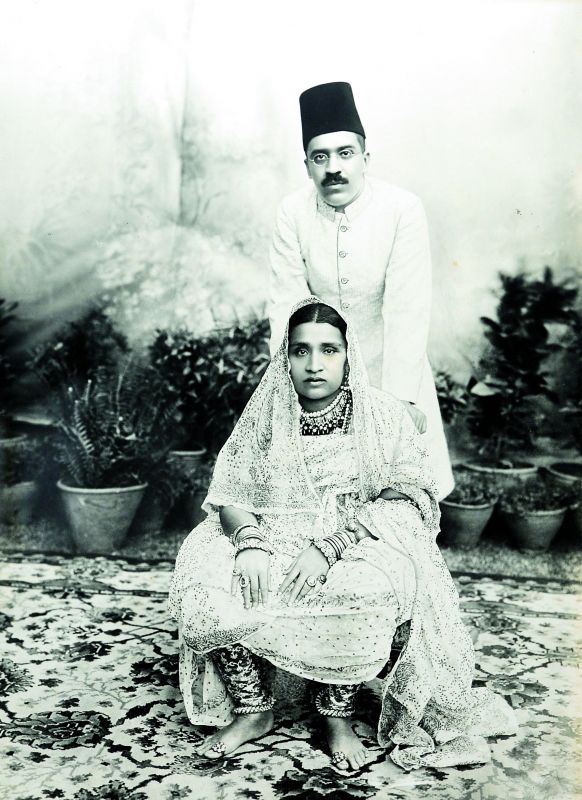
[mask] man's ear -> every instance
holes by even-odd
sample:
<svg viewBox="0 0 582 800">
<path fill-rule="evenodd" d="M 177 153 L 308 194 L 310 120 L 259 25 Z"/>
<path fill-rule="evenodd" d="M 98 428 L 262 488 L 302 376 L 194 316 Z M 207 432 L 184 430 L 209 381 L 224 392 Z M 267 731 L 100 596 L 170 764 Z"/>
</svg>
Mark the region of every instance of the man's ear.
<svg viewBox="0 0 582 800">
<path fill-rule="evenodd" d="M 364 160 L 364 172 L 366 172 L 371 160 L 371 156 L 369 152 L 367 151 L 366 151 L 363 156 Z"/>
<path fill-rule="evenodd" d="M 309 179 L 312 179 L 312 176 L 309 169 L 309 163 L 307 157 L 306 159 L 305 157 L 304 162 L 307 172 Z"/>
</svg>

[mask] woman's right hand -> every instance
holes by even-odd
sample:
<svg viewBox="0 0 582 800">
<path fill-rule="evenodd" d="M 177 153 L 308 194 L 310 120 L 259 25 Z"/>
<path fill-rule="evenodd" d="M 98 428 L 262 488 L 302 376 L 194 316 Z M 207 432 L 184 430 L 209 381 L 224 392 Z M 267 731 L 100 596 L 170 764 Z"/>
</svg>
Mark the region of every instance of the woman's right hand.
<svg viewBox="0 0 582 800">
<path fill-rule="evenodd" d="M 233 596 L 242 591 L 245 609 L 254 608 L 268 604 L 270 587 L 270 557 L 269 553 L 259 549 L 249 548 L 240 552 L 236 555 L 231 584 L 231 595 Z"/>
</svg>

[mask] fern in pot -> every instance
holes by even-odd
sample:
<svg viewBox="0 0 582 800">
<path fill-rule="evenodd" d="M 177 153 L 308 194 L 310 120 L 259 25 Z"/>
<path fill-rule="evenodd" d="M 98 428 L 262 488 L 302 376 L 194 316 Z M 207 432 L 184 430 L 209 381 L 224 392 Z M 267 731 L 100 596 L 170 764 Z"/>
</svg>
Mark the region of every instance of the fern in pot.
<svg viewBox="0 0 582 800">
<path fill-rule="evenodd" d="M 66 513 L 77 549 L 81 552 L 107 552 L 120 547 L 144 494 L 147 484 L 159 463 L 165 458 L 171 445 L 173 406 L 169 403 L 157 376 L 151 367 L 129 358 L 118 368 L 98 368 L 82 388 L 71 384 L 63 392 L 60 417 L 57 421 L 56 459 L 61 471 L 61 478 L 57 484 L 63 498 Z"/>
<path fill-rule="evenodd" d="M 535 477 L 520 484 L 514 485 L 503 491 L 499 504 L 499 520 L 507 529 L 515 545 L 520 549 L 533 550 L 547 550 L 564 521 L 567 510 L 577 503 L 576 494 L 572 487 L 561 485 L 554 481 L 545 470 L 539 469 Z"/>
<path fill-rule="evenodd" d="M 455 489 L 440 503 L 441 513 L 441 536 L 444 544 L 465 549 L 475 547 L 481 535 L 492 515 L 498 498 L 498 491 L 493 479 L 465 469 L 456 465 L 453 469 L 455 481 Z"/>
</svg>

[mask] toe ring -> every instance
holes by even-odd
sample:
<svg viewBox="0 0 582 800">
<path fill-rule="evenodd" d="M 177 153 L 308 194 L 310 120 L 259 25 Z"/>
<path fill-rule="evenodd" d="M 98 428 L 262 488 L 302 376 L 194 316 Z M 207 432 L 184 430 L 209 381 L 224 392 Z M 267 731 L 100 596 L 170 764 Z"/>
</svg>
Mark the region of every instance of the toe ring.
<svg viewBox="0 0 582 800">
<path fill-rule="evenodd" d="M 213 744 L 209 749 L 213 752 L 219 755 L 224 755 L 226 748 L 226 744 L 222 741 L 218 741 Z"/>
<path fill-rule="evenodd" d="M 336 751 L 331 756 L 331 763 L 337 766 L 338 765 L 343 762 L 347 762 L 348 760 L 345 754 L 340 751 Z"/>
</svg>

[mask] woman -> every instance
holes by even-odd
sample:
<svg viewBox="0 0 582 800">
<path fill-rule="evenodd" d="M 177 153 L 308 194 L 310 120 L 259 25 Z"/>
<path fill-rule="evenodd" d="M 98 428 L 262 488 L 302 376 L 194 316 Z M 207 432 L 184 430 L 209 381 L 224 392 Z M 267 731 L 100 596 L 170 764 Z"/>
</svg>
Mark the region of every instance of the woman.
<svg viewBox="0 0 582 800">
<path fill-rule="evenodd" d="M 377 737 L 381 745 L 395 744 L 390 757 L 402 767 L 479 763 L 490 758 L 484 736 L 515 732 L 513 713 L 504 700 L 485 689 L 471 690 L 474 661 L 473 645 L 460 617 L 457 592 L 436 544 L 438 508 L 424 450 L 410 417 L 398 401 L 369 386 L 355 339 L 346 321 L 332 308 L 308 297 L 292 314 L 284 340 L 218 458 L 205 506 L 209 516 L 187 537 L 178 555 L 170 593 L 170 609 L 180 626 L 180 679 L 187 712 L 194 725 L 219 725 L 219 731 L 203 743 L 199 751 L 209 759 L 227 755 L 245 742 L 265 734 L 273 726 L 273 700 L 265 667 L 272 665 L 313 681 L 317 689 L 315 703 L 326 724 L 332 764 L 339 771 L 356 770 L 365 763 L 365 750 L 350 725 L 358 686 L 378 675 L 388 658 L 395 629 L 410 619 L 408 643 L 385 682 Z"/>
</svg>

